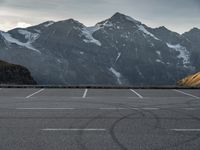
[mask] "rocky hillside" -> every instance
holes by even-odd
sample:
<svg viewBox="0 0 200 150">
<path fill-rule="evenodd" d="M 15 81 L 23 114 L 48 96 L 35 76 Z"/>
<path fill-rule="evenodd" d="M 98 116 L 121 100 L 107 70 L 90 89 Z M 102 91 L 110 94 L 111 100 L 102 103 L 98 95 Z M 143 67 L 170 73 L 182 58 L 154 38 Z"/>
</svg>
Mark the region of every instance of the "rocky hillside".
<svg viewBox="0 0 200 150">
<path fill-rule="evenodd" d="M 0 32 L 0 59 L 10 62 L 22 65 L 29 69 L 35 80 L 40 84 L 82 85 L 131 85 L 135 86 L 156 85 L 175 85 L 177 80 L 194 73 L 200 69 L 200 54 L 199 43 L 200 30 L 196 28 L 182 35 L 175 32 L 171 31 L 165 27 L 152 28 L 130 17 L 120 13 L 116 13 L 111 17 L 98 23 L 94 26 L 88 27 L 77 21 L 72 19 L 56 22 L 50 21 L 24 29 L 19 28 L 6 32 Z"/>
<path fill-rule="evenodd" d="M 25 68 L 19 65 L 16 65 L 12 64 L 2 61 L 0 61 L 0 84 L 4 84 L 21 85 L 35 85 L 36 83 L 32 77 L 31 76 L 30 72 Z"/>
<path fill-rule="evenodd" d="M 178 80 L 178 84 L 181 86 L 190 87 L 200 87 L 200 72 L 198 73 L 197 73 L 193 75 L 191 75 L 179 81 Z"/>
</svg>

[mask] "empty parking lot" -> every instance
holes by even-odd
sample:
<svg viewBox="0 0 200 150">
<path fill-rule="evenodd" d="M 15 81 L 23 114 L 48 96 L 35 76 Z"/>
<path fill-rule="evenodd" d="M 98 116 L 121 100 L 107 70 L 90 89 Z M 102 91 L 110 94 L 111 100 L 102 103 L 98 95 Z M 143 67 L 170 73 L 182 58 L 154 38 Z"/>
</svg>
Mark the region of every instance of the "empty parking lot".
<svg viewBox="0 0 200 150">
<path fill-rule="evenodd" d="M 136 149 L 147 150 L 151 149 L 190 150 L 199 150 L 200 146 L 200 89 L 47 89 L 29 88 L 25 89 L 11 88 L 0 88 L 0 148 L 5 150 L 9 149 L 22 150 L 33 149 L 42 150 L 46 149 L 51 150 L 78 150 L 76 149 L 85 150 L 131 150 Z"/>
</svg>

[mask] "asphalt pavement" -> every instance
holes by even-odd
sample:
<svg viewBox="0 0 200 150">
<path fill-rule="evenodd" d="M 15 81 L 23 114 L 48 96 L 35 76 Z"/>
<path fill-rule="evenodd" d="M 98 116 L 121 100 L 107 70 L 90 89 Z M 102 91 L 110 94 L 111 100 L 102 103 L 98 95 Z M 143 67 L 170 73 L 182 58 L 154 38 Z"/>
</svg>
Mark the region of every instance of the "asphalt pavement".
<svg viewBox="0 0 200 150">
<path fill-rule="evenodd" d="M 0 150 L 200 150 L 200 89 L 62 89 L 16 88 L 2 88 L 0 91 Z"/>
</svg>

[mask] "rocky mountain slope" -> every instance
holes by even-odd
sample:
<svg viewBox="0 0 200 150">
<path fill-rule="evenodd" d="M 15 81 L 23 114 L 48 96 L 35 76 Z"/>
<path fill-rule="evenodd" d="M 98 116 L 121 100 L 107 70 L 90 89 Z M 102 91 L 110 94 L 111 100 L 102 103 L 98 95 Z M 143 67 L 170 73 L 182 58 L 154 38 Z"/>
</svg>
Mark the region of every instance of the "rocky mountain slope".
<svg viewBox="0 0 200 150">
<path fill-rule="evenodd" d="M 164 27 L 155 28 L 151 28 L 140 22 L 128 16 L 117 13 L 110 18 L 98 23 L 92 27 L 86 27 L 81 23 L 72 19 L 56 22 L 50 21 L 24 29 L 17 28 L 7 32 L 0 32 L 0 59 L 13 63 L 22 65 L 28 68 L 36 81 L 40 84 L 90 85 L 142 85 L 175 85 L 177 80 L 195 72 L 199 69 L 200 63 L 200 54 L 199 43 L 200 30 L 196 28 L 182 35 L 171 31 Z"/>
<path fill-rule="evenodd" d="M 179 81 L 178 80 L 178 84 L 181 86 L 190 87 L 200 87 L 200 72 L 197 73 L 193 75 L 191 75 Z"/>
<path fill-rule="evenodd" d="M 34 85 L 36 84 L 36 80 L 35 82 L 34 80 L 31 76 L 30 72 L 25 68 L 19 65 L 16 65 L 12 64 L 2 61 L 0 61 L 0 84 L 4 84 L 21 85 Z"/>
</svg>

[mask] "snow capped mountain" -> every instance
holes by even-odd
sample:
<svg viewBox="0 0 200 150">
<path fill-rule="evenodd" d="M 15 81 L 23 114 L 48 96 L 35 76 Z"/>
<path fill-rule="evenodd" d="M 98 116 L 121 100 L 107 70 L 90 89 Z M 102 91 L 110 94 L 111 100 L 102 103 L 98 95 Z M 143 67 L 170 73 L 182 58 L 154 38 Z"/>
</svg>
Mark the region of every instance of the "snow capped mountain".
<svg viewBox="0 0 200 150">
<path fill-rule="evenodd" d="M 200 69 L 200 52 L 197 45 L 196 40 L 200 34 L 196 28 L 182 35 L 171 31 L 164 27 L 155 28 L 151 28 L 140 22 L 130 17 L 117 12 L 111 17 L 91 27 L 87 27 L 81 23 L 72 19 L 56 22 L 48 21 L 41 24 L 24 29 L 17 28 L 7 32 L 0 32 L 0 59 L 13 63 L 22 65 L 28 68 L 31 72 L 35 80 L 40 84 L 56 84 L 79 85 L 140 85 L 175 85 L 177 80 Z"/>
</svg>

